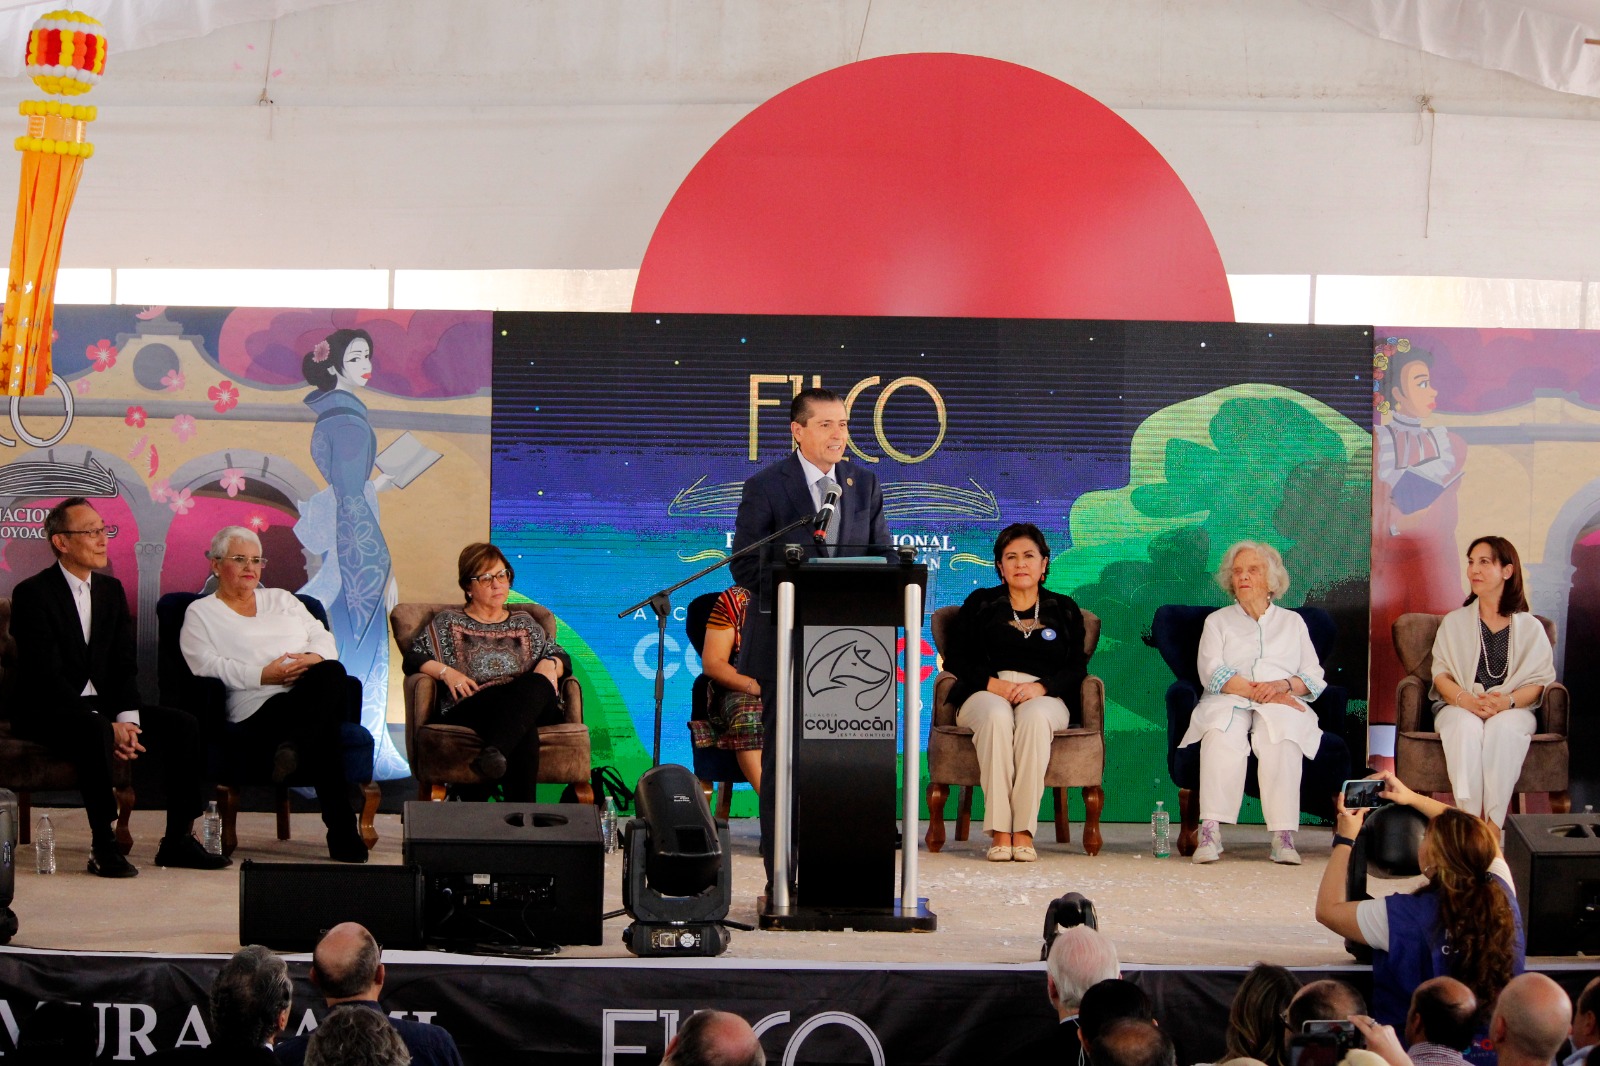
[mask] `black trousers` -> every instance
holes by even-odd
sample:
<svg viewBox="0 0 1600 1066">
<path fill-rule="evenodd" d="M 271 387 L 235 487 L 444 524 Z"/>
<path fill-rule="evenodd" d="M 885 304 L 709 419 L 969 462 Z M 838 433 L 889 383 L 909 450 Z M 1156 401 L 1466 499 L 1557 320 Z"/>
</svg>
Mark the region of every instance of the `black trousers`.
<svg viewBox="0 0 1600 1066">
<path fill-rule="evenodd" d="M 316 792 L 324 824 L 333 832 L 355 832 L 354 814 L 343 764 L 342 725 L 349 719 L 352 685 L 341 663 L 336 660 L 325 660 L 312 666 L 286 691 L 272 697 L 246 719 L 234 726 L 236 737 L 251 757 L 268 763 L 277 747 L 287 741 L 296 747 L 299 759 L 299 773 L 310 780 Z"/>
<path fill-rule="evenodd" d="M 43 744 L 51 753 L 74 764 L 94 847 L 114 845 L 114 823 L 118 817 L 111 776 L 115 764 L 113 724 L 116 716 L 100 713 L 98 697 L 85 697 L 44 710 L 31 710 L 16 716 L 13 723 L 20 737 Z M 139 740 L 147 750 L 140 758 L 152 758 L 160 768 L 167 804 L 166 836 L 187 836 L 194 820 L 205 808 L 202 779 L 204 762 L 197 720 L 186 711 L 160 706 L 141 706 Z"/>
<path fill-rule="evenodd" d="M 530 669 L 509 682 L 484 688 L 453 706 L 442 718 L 443 724 L 467 726 L 479 735 L 486 745 L 497 748 L 507 759 L 507 769 L 502 782 L 505 799 L 511 802 L 534 802 L 539 772 L 539 749 L 538 726 L 560 722 L 558 695 L 555 688 L 545 676 Z M 491 786 L 467 786 L 457 789 L 458 794 L 469 799 L 486 799 Z"/>
</svg>

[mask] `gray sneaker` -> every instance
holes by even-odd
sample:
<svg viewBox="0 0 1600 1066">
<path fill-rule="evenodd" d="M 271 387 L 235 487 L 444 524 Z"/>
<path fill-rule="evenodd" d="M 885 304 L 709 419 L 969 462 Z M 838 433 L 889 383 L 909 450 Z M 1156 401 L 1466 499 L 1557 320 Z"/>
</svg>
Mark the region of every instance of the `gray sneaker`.
<svg viewBox="0 0 1600 1066">
<path fill-rule="evenodd" d="M 1218 861 L 1222 850 L 1219 825 L 1214 819 L 1201 822 L 1197 847 L 1191 858 L 1191 862 L 1197 864 L 1206 864 Z"/>
<path fill-rule="evenodd" d="M 1294 835 L 1292 831 L 1278 831 L 1270 834 L 1271 842 L 1270 858 L 1275 863 L 1290 865 L 1300 865 L 1302 860 L 1294 845 Z"/>
</svg>

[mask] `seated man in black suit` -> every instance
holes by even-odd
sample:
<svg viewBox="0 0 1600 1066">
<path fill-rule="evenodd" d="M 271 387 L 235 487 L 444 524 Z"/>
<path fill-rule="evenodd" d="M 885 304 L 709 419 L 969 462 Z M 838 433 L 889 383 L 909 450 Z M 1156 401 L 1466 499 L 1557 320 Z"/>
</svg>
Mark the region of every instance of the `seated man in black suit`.
<svg viewBox="0 0 1600 1066">
<path fill-rule="evenodd" d="M 12 723 L 19 736 L 38 742 L 75 766 L 92 835 L 89 871 L 104 877 L 133 877 L 139 872 L 119 851 L 112 831 L 117 811 L 112 790 L 112 759 L 133 760 L 146 750 L 142 740 L 148 738 L 159 754 L 167 803 L 166 833 L 154 859 L 159 866 L 216 869 L 230 865 L 231 859 L 207 853 L 192 835 L 192 823 L 203 809 L 201 776 L 203 761 L 197 722 L 188 712 L 156 706 L 142 706 L 136 684 L 136 648 L 132 622 L 123 589 L 117 579 L 95 572 L 107 567 L 109 538 L 116 532 L 82 496 L 64 500 L 48 512 L 44 529 L 58 563 L 19 583 L 13 591 L 11 629 L 18 646 L 17 693 Z"/>
<path fill-rule="evenodd" d="M 359 923 L 347 922 L 331 928 L 318 943 L 313 953 L 311 979 L 331 1008 L 346 1004 L 368 1009 L 382 1019 L 386 1017 L 378 1000 L 385 978 L 380 946 L 370 932 Z M 440 1026 L 403 1019 L 386 1019 L 409 1051 L 412 1066 L 462 1066 L 462 1058 L 451 1034 Z M 279 1064 L 297 1066 L 307 1061 L 310 1036 L 295 1036 L 280 1041 L 275 1049 Z"/>
</svg>

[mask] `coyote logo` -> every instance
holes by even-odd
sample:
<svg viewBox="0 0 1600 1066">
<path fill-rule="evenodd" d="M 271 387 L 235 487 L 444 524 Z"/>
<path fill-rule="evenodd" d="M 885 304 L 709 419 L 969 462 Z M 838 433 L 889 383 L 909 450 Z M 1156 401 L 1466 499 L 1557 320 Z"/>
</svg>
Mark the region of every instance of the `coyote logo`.
<svg viewBox="0 0 1600 1066">
<path fill-rule="evenodd" d="M 826 692 L 834 692 L 836 699 L 853 693 L 856 709 L 866 710 L 877 706 L 881 699 L 881 690 L 894 680 L 893 660 L 887 649 L 870 634 L 856 629 L 842 629 L 814 648 L 806 676 L 807 694 L 814 697 Z"/>
</svg>

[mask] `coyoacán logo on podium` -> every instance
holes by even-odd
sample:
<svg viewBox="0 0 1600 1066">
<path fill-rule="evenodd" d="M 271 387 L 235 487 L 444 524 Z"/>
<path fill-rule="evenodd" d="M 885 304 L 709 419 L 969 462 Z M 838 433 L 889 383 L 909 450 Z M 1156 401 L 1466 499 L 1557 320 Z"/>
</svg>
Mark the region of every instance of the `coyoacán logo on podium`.
<svg viewBox="0 0 1600 1066">
<path fill-rule="evenodd" d="M 897 739 L 895 688 L 894 627 L 851 627 L 805 626 L 803 639 L 804 693 L 802 736 L 806 739 Z"/>
</svg>

